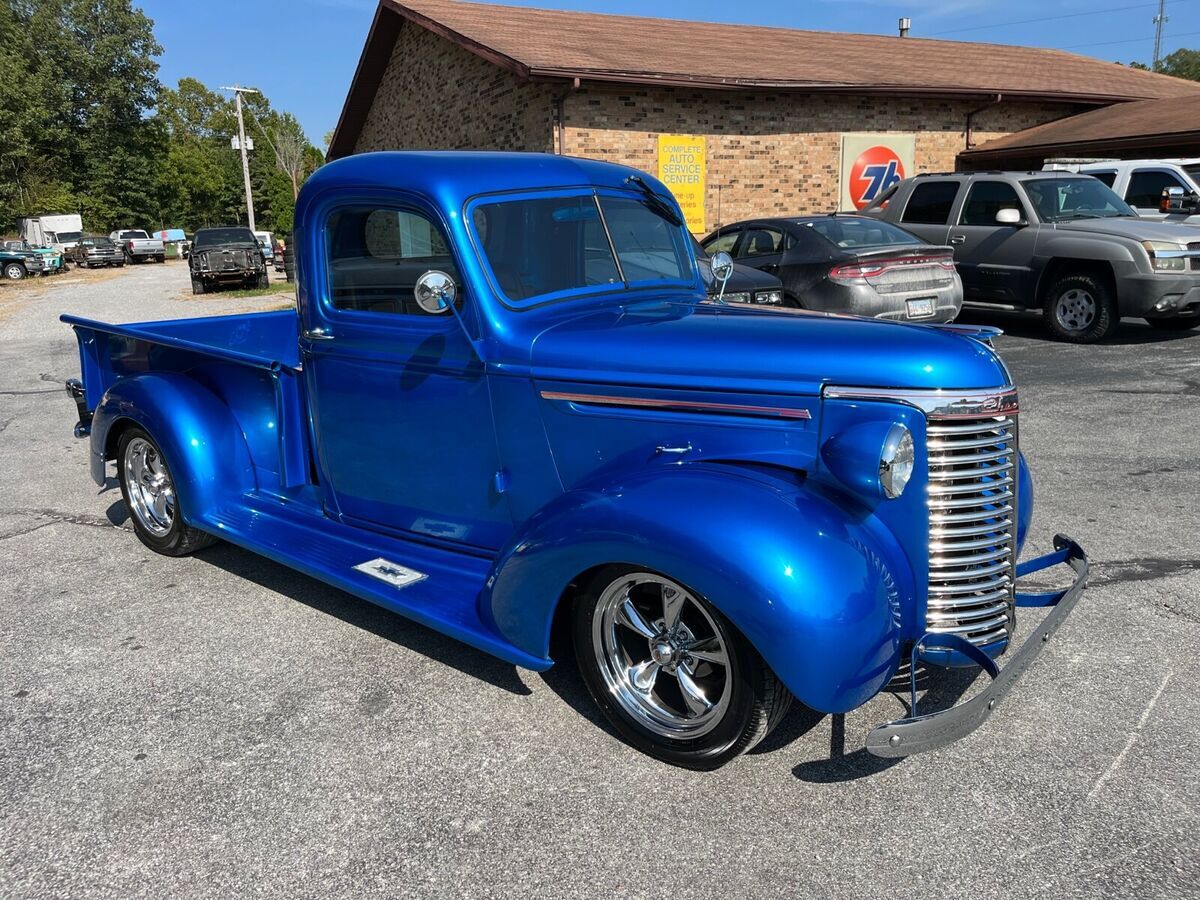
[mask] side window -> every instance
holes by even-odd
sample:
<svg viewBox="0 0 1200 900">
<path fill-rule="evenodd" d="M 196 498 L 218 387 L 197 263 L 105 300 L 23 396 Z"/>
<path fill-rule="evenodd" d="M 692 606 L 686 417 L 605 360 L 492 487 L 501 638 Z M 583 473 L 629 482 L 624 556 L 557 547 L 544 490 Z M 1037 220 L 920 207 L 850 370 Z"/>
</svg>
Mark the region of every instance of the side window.
<svg viewBox="0 0 1200 900">
<path fill-rule="evenodd" d="M 331 304 L 337 309 L 390 314 L 428 315 L 416 305 L 413 294 L 416 282 L 422 274 L 432 269 L 444 271 L 461 284 L 446 242 L 436 224 L 421 214 L 399 209 L 364 206 L 339 209 L 330 216 L 325 227 Z"/>
<path fill-rule="evenodd" d="M 1152 171 L 1142 170 L 1132 174 L 1126 194 L 1126 202 L 1135 207 L 1146 208 L 1158 208 L 1160 203 L 1163 190 L 1167 188 L 1184 186 L 1172 173 L 1164 171 Z"/>
<path fill-rule="evenodd" d="M 1103 183 L 1111 189 L 1115 182 L 1117 173 L 1114 171 L 1090 171 L 1086 173 L 1090 175 Z"/>
<path fill-rule="evenodd" d="M 717 236 L 710 239 L 702 245 L 706 253 L 710 256 L 722 251 L 730 253 L 732 255 L 734 247 L 741 233 L 740 229 L 735 229 L 721 233 Z"/>
<path fill-rule="evenodd" d="M 1022 210 L 1021 204 L 1013 187 L 1005 182 L 993 181 L 977 181 L 971 186 L 960 217 L 960 225 L 996 226 L 996 214 L 1001 210 L 1008 209 Z"/>
<path fill-rule="evenodd" d="M 750 227 L 743 232 L 743 238 L 737 254 L 738 258 L 753 258 L 775 254 L 782 251 L 783 239 L 783 233 L 775 229 Z"/>
<path fill-rule="evenodd" d="M 907 203 L 901 219 L 902 223 L 915 224 L 943 225 L 948 223 L 952 207 L 961 182 L 955 180 L 939 181 L 922 182 L 916 186 Z"/>
</svg>

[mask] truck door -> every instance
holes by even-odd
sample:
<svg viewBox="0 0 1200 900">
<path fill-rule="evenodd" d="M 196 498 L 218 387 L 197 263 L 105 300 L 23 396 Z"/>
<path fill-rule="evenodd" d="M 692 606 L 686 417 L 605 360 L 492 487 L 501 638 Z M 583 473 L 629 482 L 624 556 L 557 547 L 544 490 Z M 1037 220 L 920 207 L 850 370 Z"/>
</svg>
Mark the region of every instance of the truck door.
<svg viewBox="0 0 1200 900">
<path fill-rule="evenodd" d="M 456 317 L 424 313 L 414 301 L 414 284 L 423 273 L 434 269 L 448 273 L 460 288 L 456 303 L 465 321 L 474 322 L 472 299 L 464 287 L 453 253 L 435 213 L 418 205 L 374 202 L 326 207 L 320 234 L 314 236 L 300 338 L 321 482 L 328 512 L 349 522 L 486 548 L 499 548 L 513 528 L 508 506 L 497 488 L 499 464 L 486 374 Z"/>
<path fill-rule="evenodd" d="M 1017 306 L 1026 306 L 1033 294 L 1031 268 L 1036 240 L 1036 230 L 1027 226 L 1033 220 L 1012 184 L 1003 181 L 975 180 L 970 185 L 956 224 L 949 229 L 949 240 L 955 249 L 955 257 L 964 288 L 964 299 L 997 302 Z M 998 222 L 997 217 L 1003 210 L 1015 210 L 1019 215 L 1019 223 Z"/>
<path fill-rule="evenodd" d="M 907 200 L 899 218 L 899 224 L 931 244 L 946 245 L 948 226 L 956 198 L 962 183 L 959 179 L 937 179 L 928 181 L 918 180 Z"/>
</svg>

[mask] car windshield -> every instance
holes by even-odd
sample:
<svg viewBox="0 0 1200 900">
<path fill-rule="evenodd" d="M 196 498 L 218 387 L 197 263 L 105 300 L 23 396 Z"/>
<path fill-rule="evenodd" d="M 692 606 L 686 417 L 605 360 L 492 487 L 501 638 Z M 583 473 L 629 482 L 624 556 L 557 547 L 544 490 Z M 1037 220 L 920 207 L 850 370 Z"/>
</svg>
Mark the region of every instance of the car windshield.
<svg viewBox="0 0 1200 900">
<path fill-rule="evenodd" d="M 847 249 L 925 243 L 920 238 L 900 228 L 877 219 L 838 216 L 829 217 L 802 223 L 829 242 L 840 248 Z"/>
<path fill-rule="evenodd" d="M 102 248 L 108 248 L 114 246 L 113 241 L 106 237 L 86 237 L 81 240 L 81 245 Z"/>
<path fill-rule="evenodd" d="M 257 242 L 248 228 L 216 228 L 202 230 L 197 232 L 194 239 L 194 248 L 200 250 L 215 246 L 223 246 L 233 244 L 248 244 L 256 246 Z"/>
<path fill-rule="evenodd" d="M 1108 187 L 1100 181 L 1091 177 L 1040 178 L 1026 180 L 1022 183 L 1041 220 L 1049 223 L 1084 218 L 1103 218 L 1125 216 L 1137 216 L 1136 212 L 1123 201 Z"/>
<path fill-rule="evenodd" d="M 684 228 L 665 219 L 663 201 L 629 197 L 583 195 L 568 197 L 538 197 L 482 203 L 472 210 L 472 223 L 481 249 L 497 283 L 508 300 L 518 302 L 593 289 L 613 289 L 638 284 L 693 281 L 693 251 Z"/>
</svg>

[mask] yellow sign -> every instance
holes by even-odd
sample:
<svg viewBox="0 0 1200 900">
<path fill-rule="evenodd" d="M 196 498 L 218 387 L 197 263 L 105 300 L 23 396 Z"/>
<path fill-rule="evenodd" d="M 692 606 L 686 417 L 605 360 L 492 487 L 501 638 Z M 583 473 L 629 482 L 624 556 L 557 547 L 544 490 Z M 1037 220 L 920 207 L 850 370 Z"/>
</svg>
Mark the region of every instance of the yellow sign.
<svg viewBox="0 0 1200 900">
<path fill-rule="evenodd" d="M 706 150 L 706 140 L 704 136 L 681 135 L 658 135 L 658 178 L 672 193 L 681 206 L 688 229 L 699 235 L 705 232 Z"/>
</svg>

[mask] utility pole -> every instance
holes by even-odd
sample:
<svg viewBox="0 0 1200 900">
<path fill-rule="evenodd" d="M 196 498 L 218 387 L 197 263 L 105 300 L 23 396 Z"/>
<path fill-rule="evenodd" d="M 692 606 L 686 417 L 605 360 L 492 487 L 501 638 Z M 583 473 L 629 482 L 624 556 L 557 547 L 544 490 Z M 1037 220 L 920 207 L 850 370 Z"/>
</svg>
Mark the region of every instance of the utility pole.
<svg viewBox="0 0 1200 900">
<path fill-rule="evenodd" d="M 257 90 L 249 89 L 237 85 L 230 87 L 222 87 L 223 90 L 232 91 L 235 95 L 235 103 L 238 125 L 238 140 L 243 170 L 249 229 L 255 231 L 255 219 L 247 151 L 247 141 L 244 126 L 242 108 L 242 93 L 249 93 L 258 94 Z"/>
<path fill-rule="evenodd" d="M 1166 0 L 1159 0 L 1159 9 L 1158 13 L 1154 18 L 1154 22 L 1156 26 L 1156 30 L 1153 59 L 1152 70 L 1156 72 L 1160 70 L 1162 37 L 1163 33 L 1163 27 L 1168 18 L 1165 14 L 1165 8 Z"/>
</svg>

